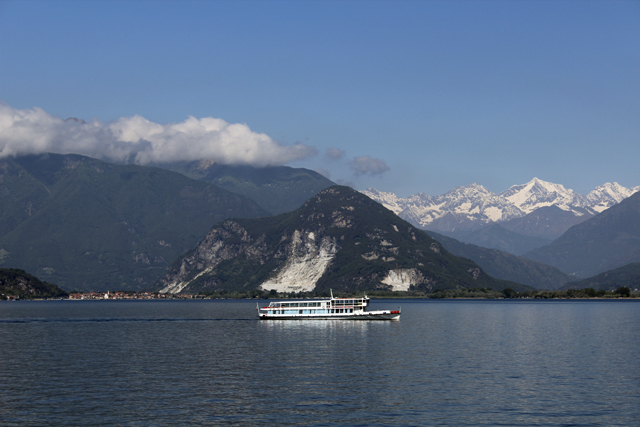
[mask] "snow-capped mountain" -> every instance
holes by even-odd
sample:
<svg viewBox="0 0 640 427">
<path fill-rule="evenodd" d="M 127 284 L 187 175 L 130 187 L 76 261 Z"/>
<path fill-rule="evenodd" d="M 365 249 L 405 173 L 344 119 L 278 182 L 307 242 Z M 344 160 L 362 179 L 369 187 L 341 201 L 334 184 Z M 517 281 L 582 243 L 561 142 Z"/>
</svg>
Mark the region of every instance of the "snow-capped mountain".
<svg viewBox="0 0 640 427">
<path fill-rule="evenodd" d="M 506 191 L 500 194 L 500 196 L 523 211 L 527 214 L 532 212 L 539 208 L 549 206 L 556 206 L 565 211 L 570 211 L 579 216 L 584 215 L 586 207 L 588 210 L 588 201 L 586 197 L 577 193 L 570 189 L 565 189 L 564 186 L 543 181 L 537 178 L 533 178 L 530 182 L 522 185 L 517 185 L 513 186 Z"/>
<path fill-rule="evenodd" d="M 399 198 L 395 194 L 382 192 L 373 189 L 363 190 L 364 194 L 377 201 L 404 219 L 409 221 L 422 228 L 439 229 L 465 229 L 472 228 L 492 222 L 503 221 L 525 215 L 519 208 L 480 185 L 474 183 L 468 186 L 458 187 L 440 196 L 429 196 L 421 193 L 405 198 Z"/>
<path fill-rule="evenodd" d="M 606 183 L 597 187 L 586 196 L 587 199 L 591 208 L 597 212 L 601 212 L 629 197 L 640 190 L 640 186 L 628 189 L 614 182 L 615 183 Z"/>
<path fill-rule="evenodd" d="M 362 192 L 369 197 L 377 201 L 404 219 L 409 221 L 424 229 L 447 232 L 477 229 L 494 222 L 502 222 L 527 215 L 542 207 L 555 206 L 574 215 L 588 217 L 603 211 L 640 190 L 640 186 L 629 189 L 614 183 L 603 184 L 585 196 L 563 186 L 534 178 L 528 183 L 514 186 L 498 195 L 475 183 L 468 186 L 458 187 L 440 196 L 430 196 L 420 193 L 405 198 L 401 198 L 392 193 L 383 192 L 373 189 L 368 189 Z"/>
</svg>

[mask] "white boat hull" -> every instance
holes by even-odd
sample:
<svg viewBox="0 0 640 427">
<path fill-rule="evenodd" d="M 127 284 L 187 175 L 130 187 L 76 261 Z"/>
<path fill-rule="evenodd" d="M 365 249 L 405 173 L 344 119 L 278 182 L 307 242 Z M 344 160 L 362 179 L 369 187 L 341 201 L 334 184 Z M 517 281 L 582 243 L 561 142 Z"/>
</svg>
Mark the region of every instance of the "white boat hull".
<svg viewBox="0 0 640 427">
<path fill-rule="evenodd" d="M 283 314 L 259 313 L 259 319 L 264 320 L 307 320 L 311 319 L 334 320 L 399 320 L 401 312 L 398 310 L 378 310 L 374 311 L 368 311 L 349 313 L 336 313 L 314 314 Z"/>
</svg>

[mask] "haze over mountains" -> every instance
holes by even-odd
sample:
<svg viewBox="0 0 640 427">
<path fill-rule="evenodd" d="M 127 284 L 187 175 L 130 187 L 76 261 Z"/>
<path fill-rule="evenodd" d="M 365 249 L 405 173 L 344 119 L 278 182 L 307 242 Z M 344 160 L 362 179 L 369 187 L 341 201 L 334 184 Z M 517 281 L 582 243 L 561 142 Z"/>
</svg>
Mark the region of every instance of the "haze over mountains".
<svg viewBox="0 0 640 427">
<path fill-rule="evenodd" d="M 548 245 L 534 250 L 525 254 L 527 258 L 550 265 L 554 266 L 567 273 L 582 278 L 591 276 L 629 264 L 640 262 L 640 191 L 590 219 L 572 227 L 560 237 Z"/>
</svg>

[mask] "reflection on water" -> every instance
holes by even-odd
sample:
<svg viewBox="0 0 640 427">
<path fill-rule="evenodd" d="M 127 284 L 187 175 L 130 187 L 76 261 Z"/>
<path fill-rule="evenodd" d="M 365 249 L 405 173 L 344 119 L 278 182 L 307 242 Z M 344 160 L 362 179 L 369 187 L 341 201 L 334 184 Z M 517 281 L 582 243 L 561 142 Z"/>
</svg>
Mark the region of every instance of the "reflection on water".
<svg viewBox="0 0 640 427">
<path fill-rule="evenodd" d="M 640 345 L 640 302 L 401 301 L 403 316 L 399 322 L 334 320 L 258 321 L 253 301 L 141 301 L 55 302 L 0 303 L 0 425 L 235 425 L 239 426 L 268 425 L 639 425 L 637 397 L 640 393 L 640 369 L 635 361 Z M 375 302 L 379 307 L 396 308 L 396 301 Z"/>
</svg>

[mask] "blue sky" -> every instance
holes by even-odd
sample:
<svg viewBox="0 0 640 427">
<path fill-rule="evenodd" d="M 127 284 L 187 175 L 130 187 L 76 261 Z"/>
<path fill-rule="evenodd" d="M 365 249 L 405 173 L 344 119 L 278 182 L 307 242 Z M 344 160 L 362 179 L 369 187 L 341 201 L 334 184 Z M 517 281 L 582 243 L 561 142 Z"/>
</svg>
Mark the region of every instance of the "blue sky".
<svg viewBox="0 0 640 427">
<path fill-rule="evenodd" d="M 169 160 L 188 151 L 196 157 L 224 151 L 221 161 L 289 165 L 322 171 L 333 180 L 360 189 L 371 187 L 405 196 L 422 191 L 433 196 L 475 182 L 497 193 L 537 177 L 586 194 L 596 186 L 613 180 L 627 187 L 640 185 L 640 7 L 639 1 L 173 1 L 24 1 L 0 0 L 0 130 L 0 154 L 45 150 L 107 153 L 100 144 L 109 144 L 108 153 L 122 152 L 123 141 L 141 151 L 148 140 L 155 151 L 142 159 Z M 85 127 L 60 121 L 72 116 L 90 122 Z"/>
</svg>

